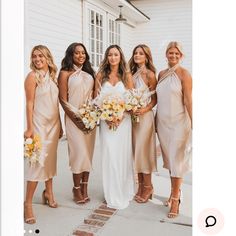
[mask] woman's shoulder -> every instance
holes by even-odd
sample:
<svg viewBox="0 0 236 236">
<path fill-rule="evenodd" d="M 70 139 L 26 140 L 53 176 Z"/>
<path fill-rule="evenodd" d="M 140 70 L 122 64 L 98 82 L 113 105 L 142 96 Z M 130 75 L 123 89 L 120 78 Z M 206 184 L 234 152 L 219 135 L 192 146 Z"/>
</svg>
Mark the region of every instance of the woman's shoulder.
<svg viewBox="0 0 236 236">
<path fill-rule="evenodd" d="M 70 75 L 74 73 L 74 71 L 62 70 L 60 70 L 59 74 L 59 78 L 69 78 Z"/>
<path fill-rule="evenodd" d="M 148 78 L 152 78 L 155 77 L 155 73 L 151 70 L 150 69 L 146 69 L 146 73 L 148 77 Z"/>
<path fill-rule="evenodd" d="M 27 75 L 25 81 L 31 81 L 34 82 L 32 81 L 36 82 L 36 72 L 34 71 L 30 71 Z"/>
<path fill-rule="evenodd" d="M 167 69 L 161 70 L 158 75 L 158 78 L 162 77 L 168 70 L 168 67 Z"/>
<path fill-rule="evenodd" d="M 37 83 L 37 80 L 35 71 L 30 71 L 26 77 L 25 80 L 24 85 L 25 83 L 25 86 L 29 88 L 36 87 Z"/>
<path fill-rule="evenodd" d="M 178 69 L 177 67 L 176 73 L 181 80 L 187 80 L 191 79 L 191 75 L 189 71 L 185 68 L 183 67 L 179 67 Z"/>
</svg>

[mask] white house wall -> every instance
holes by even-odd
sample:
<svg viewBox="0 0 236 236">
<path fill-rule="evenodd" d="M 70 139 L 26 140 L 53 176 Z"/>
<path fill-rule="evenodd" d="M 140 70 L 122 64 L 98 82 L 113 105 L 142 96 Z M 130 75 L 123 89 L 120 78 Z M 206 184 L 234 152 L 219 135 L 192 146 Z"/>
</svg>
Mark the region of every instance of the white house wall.
<svg viewBox="0 0 236 236">
<path fill-rule="evenodd" d="M 25 73 L 29 72 L 29 58 L 31 50 L 35 45 L 42 44 L 47 46 L 50 50 L 55 58 L 55 62 L 59 68 L 62 58 L 64 57 L 65 51 L 69 44 L 73 42 L 77 42 L 82 40 L 82 31 L 81 0 L 47 0 L 39 1 L 25 0 Z"/>
<path fill-rule="evenodd" d="M 158 71 L 166 67 L 165 52 L 166 47 L 169 41 L 178 41 L 182 43 L 185 56 L 182 65 L 191 71 L 192 67 L 192 0 L 143 0 L 141 1 L 133 1 L 133 4 L 137 7 L 143 12 L 151 18 L 151 19 L 148 23 L 140 24 L 135 29 L 133 36 L 133 44 L 136 45 L 140 43 L 145 43 L 150 47 L 152 51 L 155 64 Z"/>
<path fill-rule="evenodd" d="M 132 52 L 134 45 L 134 29 L 129 26 L 124 24 L 123 26 L 122 24 L 122 30 L 121 45 L 120 45 L 123 51 L 127 62 L 130 58 L 132 54 Z"/>
</svg>

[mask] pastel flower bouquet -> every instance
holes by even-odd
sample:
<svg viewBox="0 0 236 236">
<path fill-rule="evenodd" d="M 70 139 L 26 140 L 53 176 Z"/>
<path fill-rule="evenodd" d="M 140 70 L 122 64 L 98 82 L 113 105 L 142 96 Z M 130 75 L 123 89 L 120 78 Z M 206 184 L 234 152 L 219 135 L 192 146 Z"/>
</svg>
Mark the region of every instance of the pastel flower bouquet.
<svg viewBox="0 0 236 236">
<path fill-rule="evenodd" d="M 42 145 L 40 136 L 36 134 L 33 138 L 26 138 L 24 142 L 24 157 L 27 158 L 31 166 L 32 165 L 33 165 L 40 162 L 41 151 L 42 149 Z"/>
<path fill-rule="evenodd" d="M 92 99 L 88 99 L 80 108 L 77 108 L 65 101 L 63 101 L 63 102 L 67 108 L 68 109 L 71 111 L 76 119 L 77 125 L 84 133 L 88 133 L 93 130 L 96 126 L 99 120 L 101 113 L 101 112 L 98 106 L 94 103 Z"/>
<path fill-rule="evenodd" d="M 100 96 L 97 100 L 98 105 L 101 111 L 100 119 L 106 121 L 108 121 L 109 126 L 109 130 L 110 129 L 114 131 L 116 130 L 118 126 L 118 122 L 122 120 L 125 110 L 125 103 L 123 98 L 117 94 L 107 94 L 103 96 Z"/>
<path fill-rule="evenodd" d="M 141 89 L 133 89 L 127 90 L 124 97 L 125 99 L 125 106 L 127 111 L 131 111 L 133 112 L 137 111 L 137 109 L 145 107 L 147 104 L 147 102 L 151 95 L 151 93 L 148 88 L 143 88 Z M 139 122 L 140 120 L 138 115 L 132 114 L 131 117 L 133 122 Z"/>
</svg>

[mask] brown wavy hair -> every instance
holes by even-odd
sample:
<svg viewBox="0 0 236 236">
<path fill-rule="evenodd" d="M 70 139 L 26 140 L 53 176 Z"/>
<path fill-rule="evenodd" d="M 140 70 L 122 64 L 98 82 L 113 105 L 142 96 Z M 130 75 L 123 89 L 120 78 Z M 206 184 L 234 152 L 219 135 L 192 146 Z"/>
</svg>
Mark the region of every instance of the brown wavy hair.
<svg viewBox="0 0 236 236">
<path fill-rule="evenodd" d="M 145 55 L 147 60 L 146 60 L 145 64 L 147 68 L 147 69 L 151 70 L 154 74 L 156 74 L 156 70 L 154 65 L 153 62 L 151 51 L 149 47 L 147 45 L 143 44 L 140 44 L 136 46 L 133 50 L 132 55 L 129 61 L 129 64 L 130 70 L 132 74 L 132 75 L 136 73 L 138 69 L 138 65 L 139 64 L 135 63 L 134 59 L 134 55 L 137 48 L 141 48 L 143 51 Z"/>
<path fill-rule="evenodd" d="M 105 53 L 104 58 L 100 65 L 98 72 L 99 73 L 101 73 L 102 80 L 102 84 L 103 83 L 108 80 L 109 76 L 109 75 L 111 72 L 111 70 L 110 65 L 108 60 L 108 56 L 110 49 L 115 48 L 119 51 L 120 55 L 120 61 L 118 69 L 118 72 L 121 80 L 125 85 L 126 83 L 126 82 L 127 64 L 122 50 L 118 45 L 111 45 L 106 49 Z"/>
<path fill-rule="evenodd" d="M 32 60 L 33 54 L 35 50 L 37 50 L 41 52 L 45 58 L 46 58 L 49 69 L 49 74 L 51 79 L 56 83 L 57 83 L 56 75 L 57 71 L 57 66 L 55 65 L 53 57 L 50 51 L 46 46 L 42 45 L 36 45 L 38 46 L 34 46 L 31 52 L 30 63 L 30 68 L 36 73 L 36 77 L 39 75 L 38 69 L 35 66 Z M 38 78 L 36 78 L 36 79 L 40 79 Z"/>
</svg>

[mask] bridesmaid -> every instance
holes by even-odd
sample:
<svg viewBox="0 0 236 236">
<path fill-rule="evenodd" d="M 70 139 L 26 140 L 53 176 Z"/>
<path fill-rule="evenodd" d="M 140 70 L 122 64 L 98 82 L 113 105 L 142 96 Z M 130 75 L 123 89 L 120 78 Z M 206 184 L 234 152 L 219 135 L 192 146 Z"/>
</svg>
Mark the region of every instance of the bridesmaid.
<svg viewBox="0 0 236 236">
<path fill-rule="evenodd" d="M 58 88 L 57 86 L 56 75 L 57 68 L 53 61 L 53 57 L 47 47 L 42 45 L 38 45 L 33 48 L 31 54 L 31 60 L 30 67 L 32 70 L 27 76 L 25 82 L 26 106 L 27 129 L 24 133 L 25 138 L 33 137 L 36 133 L 40 136 L 42 141 L 42 148 L 47 154 L 44 161 L 44 167 L 37 163 L 33 166 L 28 165 L 26 168 L 26 174 L 25 174 L 27 182 L 26 193 L 26 199 L 24 205 L 24 219 L 25 223 L 32 224 L 36 223 L 32 208 L 32 201 L 35 190 L 39 181 L 45 181 L 45 189 L 42 194 L 43 202 L 48 204 L 49 207 L 56 208 L 57 204 L 54 199 L 52 184 L 53 183 L 52 179 L 56 174 L 57 150 L 58 140 L 62 135 L 59 113 Z"/>
<path fill-rule="evenodd" d="M 155 132 L 154 115 L 152 109 L 157 103 L 156 92 L 155 92 L 157 83 L 156 76 L 156 72 L 155 68 L 153 64 L 151 52 L 148 46 L 141 44 L 135 47 L 133 51 L 132 56 L 129 62 L 130 69 L 133 76 L 133 80 L 135 88 L 142 89 L 146 91 L 151 94 L 147 98 L 146 102 L 146 106 L 137 110 L 134 114 L 139 116 L 139 122 L 133 122 L 132 126 L 133 145 L 134 159 L 136 172 L 138 173 L 138 190 L 135 196 L 135 200 L 139 203 L 143 203 L 147 202 L 149 198 L 152 198 L 153 190 L 151 179 L 151 173 L 156 171 L 156 147 Z"/>
<path fill-rule="evenodd" d="M 181 192 L 180 190 L 184 174 L 190 170 L 190 156 L 186 154 L 186 148 L 190 137 L 192 122 L 192 99 L 191 95 L 192 89 L 192 79 L 190 73 L 184 68 L 179 65 L 180 62 L 183 57 L 183 53 L 181 45 L 177 42 L 170 42 L 166 50 L 166 55 L 168 62 L 168 68 L 160 72 L 158 78 L 157 93 L 158 97 L 156 125 L 162 151 L 164 167 L 169 170 L 171 181 L 171 194 L 169 199 L 165 205 L 170 206 L 170 210 L 168 214 L 168 218 L 175 218 L 179 213 L 179 208 L 181 196 Z"/>
<path fill-rule="evenodd" d="M 81 107 L 92 94 L 94 86 L 94 72 L 92 68 L 86 48 L 82 43 L 72 43 L 67 49 L 61 64 L 61 68 L 58 80 L 59 82 L 59 94 L 60 100 L 66 115 L 65 120 L 66 134 L 68 142 L 69 158 L 69 163 L 73 176 L 74 187 L 73 188 L 73 200 L 78 204 L 82 204 L 89 201 L 87 190 L 89 176 L 92 166 L 92 162 L 95 140 L 95 129 L 88 134 L 86 134 L 77 127 L 73 114 L 65 107 L 62 101 L 66 101 L 77 108 Z"/>
</svg>

